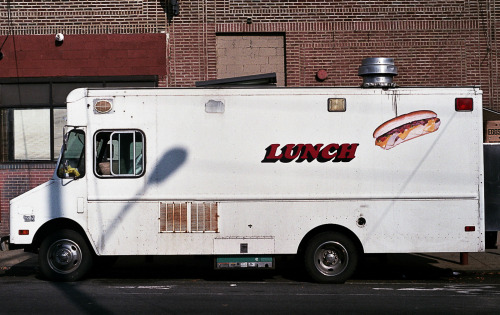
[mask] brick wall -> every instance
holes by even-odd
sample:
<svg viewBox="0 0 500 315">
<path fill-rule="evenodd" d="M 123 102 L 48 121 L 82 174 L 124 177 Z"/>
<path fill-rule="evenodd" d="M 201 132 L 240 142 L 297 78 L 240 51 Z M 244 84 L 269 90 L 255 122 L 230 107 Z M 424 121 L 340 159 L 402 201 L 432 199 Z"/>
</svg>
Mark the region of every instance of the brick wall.
<svg viewBox="0 0 500 315">
<path fill-rule="evenodd" d="M 0 8 L 0 35 L 34 35 L 63 33 L 68 34 L 122 34 L 159 33 L 165 29 L 165 0 L 108 0 L 104 1 L 86 0 L 2 0 Z"/>
<path fill-rule="evenodd" d="M 431 86 L 481 85 L 484 92 L 484 105 L 500 111 L 500 94 L 497 69 L 499 65 L 496 33 L 500 2 L 492 0 L 447 1 L 334 1 L 318 0 L 314 1 L 232 0 L 219 1 L 215 0 L 180 0 L 181 12 L 166 29 L 170 35 L 169 48 L 169 83 L 176 86 L 192 86 L 196 80 L 217 79 L 217 71 L 211 67 L 217 64 L 217 56 L 213 53 L 216 34 L 242 34 L 285 33 L 286 83 L 290 86 L 308 86 L 359 85 L 361 80 L 357 75 L 357 68 L 363 58 L 378 56 L 395 58 L 400 74 L 395 80 L 399 85 Z M 326 69 L 329 75 L 328 79 L 322 82 L 316 81 L 315 74 L 319 69 Z M 253 21 L 247 25 L 248 17 Z"/>
<path fill-rule="evenodd" d="M 166 73 L 166 41 L 165 34 L 100 34 L 96 35 L 66 35 L 62 45 L 56 45 L 54 35 L 39 35 L 35 36 L 25 35 L 8 36 L 3 41 L 3 58 L 0 62 L 0 77 L 16 77 L 91 76 L 152 75 L 157 75 L 162 79 Z"/>
<path fill-rule="evenodd" d="M 20 164 L 16 165 L 0 165 L 0 217 L 1 221 L 0 228 L 0 235 L 9 235 L 9 203 L 11 199 L 31 189 L 48 180 L 52 176 L 55 167 L 51 164 L 36 165 L 30 164 Z"/>
<path fill-rule="evenodd" d="M 3 0 L 0 9 L 0 40 L 7 35 L 53 35 L 58 32 L 66 34 L 113 34 L 166 33 L 167 41 L 166 76 L 160 80 L 161 85 L 176 86 L 193 86 L 195 81 L 217 78 L 216 35 L 222 33 L 285 33 L 286 82 L 289 86 L 334 85 L 358 85 L 361 81 L 356 70 L 362 58 L 372 56 L 394 56 L 401 73 L 395 80 L 401 85 L 442 86 L 459 85 L 481 85 L 484 92 L 484 105 L 500 111 L 500 95 L 498 73 L 498 42 L 497 29 L 500 24 L 499 0 L 390 1 L 386 0 L 344 1 L 310 0 L 297 1 L 249 0 L 180 0 L 180 15 L 167 23 L 166 0 L 94 1 L 73 0 L 57 1 L 26 0 L 16 1 Z M 315 80 L 315 72 L 321 68 L 327 70 L 330 78 L 320 83 Z M 246 24 L 249 17 L 253 24 Z"/>
</svg>

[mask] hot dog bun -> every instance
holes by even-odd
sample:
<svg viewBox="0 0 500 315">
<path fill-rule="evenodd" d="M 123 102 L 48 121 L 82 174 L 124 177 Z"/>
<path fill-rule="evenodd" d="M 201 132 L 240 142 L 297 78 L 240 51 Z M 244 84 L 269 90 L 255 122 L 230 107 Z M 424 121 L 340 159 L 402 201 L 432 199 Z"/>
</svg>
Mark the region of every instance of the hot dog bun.
<svg viewBox="0 0 500 315">
<path fill-rule="evenodd" d="M 402 143 L 420 136 L 436 131 L 440 125 L 440 120 L 435 112 L 428 110 L 421 110 L 401 115 L 385 122 L 375 129 L 373 133 L 373 137 L 376 138 L 375 144 L 387 150 L 388 150 Z"/>
</svg>

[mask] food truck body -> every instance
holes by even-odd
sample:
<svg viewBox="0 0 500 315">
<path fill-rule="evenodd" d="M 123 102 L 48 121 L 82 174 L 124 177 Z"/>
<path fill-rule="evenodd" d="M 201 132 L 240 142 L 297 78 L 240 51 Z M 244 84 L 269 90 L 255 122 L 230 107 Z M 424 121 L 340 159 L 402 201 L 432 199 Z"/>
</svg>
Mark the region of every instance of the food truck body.
<svg viewBox="0 0 500 315">
<path fill-rule="evenodd" d="M 184 89 L 76 89 L 68 95 L 64 146 L 53 179 L 11 200 L 11 246 L 22 246 L 39 253 L 40 270 L 46 277 L 56 280 L 77 280 L 84 276 L 94 261 L 101 256 L 134 255 L 205 255 L 214 257 L 216 268 L 273 268 L 276 255 L 298 254 L 313 281 L 342 283 L 352 275 L 362 253 L 476 252 L 485 250 L 484 238 L 482 112 L 482 91 L 476 87 L 446 88 L 401 88 L 381 89 L 351 88 L 206 88 Z"/>
</svg>

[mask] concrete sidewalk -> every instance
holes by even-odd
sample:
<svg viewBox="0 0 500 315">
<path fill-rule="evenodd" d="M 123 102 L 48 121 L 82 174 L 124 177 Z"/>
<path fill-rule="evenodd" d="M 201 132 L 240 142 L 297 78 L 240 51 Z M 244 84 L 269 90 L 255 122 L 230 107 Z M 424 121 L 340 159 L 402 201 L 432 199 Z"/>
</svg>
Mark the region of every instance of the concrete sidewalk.
<svg viewBox="0 0 500 315">
<path fill-rule="evenodd" d="M 0 251 L 0 275 L 4 271 L 10 269 L 10 268 L 24 262 L 30 261 L 30 265 L 37 263 L 37 255 L 35 254 L 25 252 L 21 249 L 17 250 L 12 250 Z"/>
</svg>

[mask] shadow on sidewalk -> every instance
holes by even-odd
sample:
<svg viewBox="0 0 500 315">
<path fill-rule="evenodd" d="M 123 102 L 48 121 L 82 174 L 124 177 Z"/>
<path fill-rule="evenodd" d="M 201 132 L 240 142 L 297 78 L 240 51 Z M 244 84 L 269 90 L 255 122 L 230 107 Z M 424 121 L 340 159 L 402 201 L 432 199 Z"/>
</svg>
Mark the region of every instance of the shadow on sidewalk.
<svg viewBox="0 0 500 315">
<path fill-rule="evenodd" d="M 455 277 L 460 274 L 449 268 L 442 268 L 434 266 L 438 263 L 438 258 L 426 255 L 408 254 L 372 254 L 370 255 L 365 255 L 361 261 L 355 274 L 354 278 L 360 280 L 441 280 L 445 278 Z M 449 263 L 456 263 L 450 260 Z"/>
<path fill-rule="evenodd" d="M 34 255 L 34 256 L 24 261 L 15 264 L 11 266 L 3 266 L 4 264 L 0 267 L 0 279 L 4 277 L 23 277 L 36 276 L 38 268 L 37 266 L 38 256 Z"/>
</svg>

